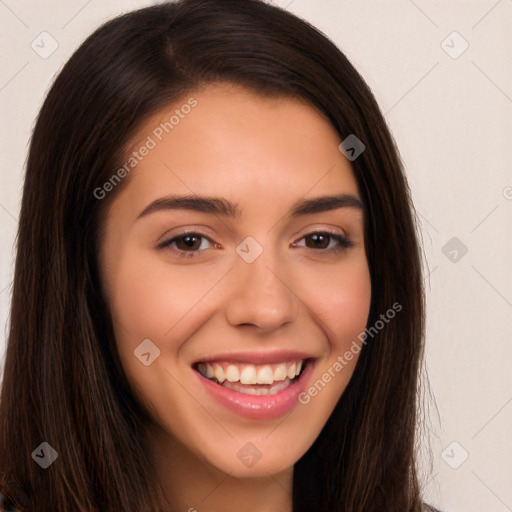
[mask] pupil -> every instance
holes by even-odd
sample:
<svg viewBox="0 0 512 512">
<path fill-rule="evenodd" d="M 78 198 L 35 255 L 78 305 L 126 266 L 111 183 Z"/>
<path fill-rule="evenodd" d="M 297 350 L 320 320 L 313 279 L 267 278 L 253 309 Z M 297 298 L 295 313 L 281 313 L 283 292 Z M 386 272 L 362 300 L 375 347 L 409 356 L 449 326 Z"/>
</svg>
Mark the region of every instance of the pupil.
<svg viewBox="0 0 512 512">
<path fill-rule="evenodd" d="M 193 246 L 197 243 L 198 237 L 189 235 L 185 235 L 187 236 L 182 237 L 182 240 L 185 244 L 187 248 L 198 248 Z"/>
<path fill-rule="evenodd" d="M 315 235 L 311 235 L 311 237 L 316 244 L 321 243 L 323 238 L 323 242 L 327 241 L 328 237 L 324 235 L 320 234 L 313 234 Z M 325 246 L 325 242 L 322 246 L 323 247 Z"/>
</svg>

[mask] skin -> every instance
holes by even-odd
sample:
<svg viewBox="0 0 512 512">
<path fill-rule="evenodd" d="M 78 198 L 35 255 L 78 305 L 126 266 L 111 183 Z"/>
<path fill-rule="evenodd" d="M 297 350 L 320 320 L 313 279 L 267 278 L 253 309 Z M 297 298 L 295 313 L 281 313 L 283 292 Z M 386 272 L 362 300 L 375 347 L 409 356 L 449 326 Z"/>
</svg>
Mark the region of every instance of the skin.
<svg viewBox="0 0 512 512">
<path fill-rule="evenodd" d="M 363 210 L 351 206 L 291 218 L 290 209 L 296 201 L 339 193 L 361 197 L 349 162 L 338 149 L 341 139 L 326 118 L 310 105 L 297 99 L 261 97 L 238 86 L 215 84 L 198 91 L 150 118 L 132 141 L 128 153 L 142 146 L 154 129 L 193 95 L 198 105 L 139 162 L 116 197 L 105 219 L 106 234 L 101 242 L 100 266 L 104 291 L 114 322 L 116 341 L 122 364 L 134 393 L 154 420 L 148 427 L 152 449 L 165 495 L 177 510 L 291 511 L 293 466 L 314 442 L 351 378 L 358 354 L 307 404 L 297 404 L 289 414 L 274 420 L 250 420 L 232 412 L 208 397 L 191 364 L 223 352 L 270 352 L 280 349 L 302 350 L 316 358 L 314 372 L 308 386 L 320 379 L 366 327 L 371 297 L 371 283 L 364 245 Z M 153 201 L 169 194 L 193 194 L 223 197 L 237 203 L 242 212 L 239 218 L 187 210 L 161 210 L 136 218 Z M 182 228 L 208 236 L 197 241 L 193 258 L 180 257 L 176 252 L 188 250 L 181 238 L 168 247 L 156 248 L 159 243 L 179 235 Z M 249 265 L 234 250 L 249 235 L 261 245 L 263 253 Z M 151 339 L 161 353 L 149 366 L 144 366 L 133 352 L 144 339 Z M 340 244 L 333 238 L 315 243 L 310 234 L 327 231 L 346 236 L 354 245 L 337 252 L 327 250 Z M 263 457 L 249 468 L 236 455 L 247 442 L 254 443 Z"/>
</svg>

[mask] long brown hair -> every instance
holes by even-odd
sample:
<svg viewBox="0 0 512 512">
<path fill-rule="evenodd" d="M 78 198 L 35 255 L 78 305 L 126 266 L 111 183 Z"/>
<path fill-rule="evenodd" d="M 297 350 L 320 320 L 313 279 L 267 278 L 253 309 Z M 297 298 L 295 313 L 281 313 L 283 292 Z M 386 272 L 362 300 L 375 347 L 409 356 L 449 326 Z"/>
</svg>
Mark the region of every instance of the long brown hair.
<svg viewBox="0 0 512 512">
<path fill-rule="evenodd" d="M 105 211 L 128 178 L 100 201 L 94 194 L 122 164 L 127 141 L 150 115 L 208 83 L 227 82 L 238 84 L 257 94 L 303 98 L 326 115 L 342 140 L 354 133 L 367 149 L 351 164 L 365 208 L 365 242 L 372 283 L 372 296 L 368 327 L 396 302 L 403 307 L 362 349 L 353 377 L 316 442 L 295 465 L 293 487 L 293 512 L 418 512 L 422 506 L 415 464 L 418 377 L 423 350 L 424 304 L 421 258 L 410 194 L 397 148 L 371 91 L 341 51 L 323 34 L 303 20 L 279 8 L 254 0 L 184 0 L 141 9 L 114 19 L 98 29 L 75 52 L 56 79 L 42 107 L 32 137 L 24 185 L 18 235 L 10 325 L 0 405 L 0 480 L 26 512 L 111 511 L 141 512 L 166 510 L 147 443 L 144 408 L 132 396 L 117 354 L 108 307 L 102 295 L 96 259 Z M 35 463 L 31 453 L 44 441 L 57 451 L 58 459 L 45 470 Z"/>
</svg>

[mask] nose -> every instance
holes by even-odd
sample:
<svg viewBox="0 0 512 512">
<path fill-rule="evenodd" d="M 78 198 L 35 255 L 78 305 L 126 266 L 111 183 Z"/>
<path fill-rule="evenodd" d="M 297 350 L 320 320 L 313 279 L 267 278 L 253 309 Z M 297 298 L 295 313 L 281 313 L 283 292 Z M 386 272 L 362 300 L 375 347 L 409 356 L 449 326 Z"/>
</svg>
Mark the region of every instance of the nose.
<svg viewBox="0 0 512 512">
<path fill-rule="evenodd" d="M 259 257 L 250 264 L 241 259 L 237 261 L 235 271 L 231 277 L 232 281 L 232 292 L 228 300 L 226 311 L 227 320 L 232 326 L 249 325 L 255 326 L 260 332 L 268 332 L 277 329 L 285 324 L 294 322 L 297 318 L 300 301 L 293 289 L 293 285 L 290 281 L 290 273 L 285 271 L 283 265 L 279 265 L 276 255 L 265 249 Z"/>
</svg>

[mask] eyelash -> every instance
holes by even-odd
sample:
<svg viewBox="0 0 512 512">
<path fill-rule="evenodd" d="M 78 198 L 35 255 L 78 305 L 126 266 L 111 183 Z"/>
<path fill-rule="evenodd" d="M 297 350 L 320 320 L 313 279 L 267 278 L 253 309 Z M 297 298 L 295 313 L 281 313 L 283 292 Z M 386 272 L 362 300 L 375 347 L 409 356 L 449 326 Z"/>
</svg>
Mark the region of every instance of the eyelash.
<svg viewBox="0 0 512 512">
<path fill-rule="evenodd" d="M 332 253 L 336 254 L 354 246 L 354 244 L 347 238 L 339 234 L 328 231 L 313 231 L 303 236 L 299 240 L 315 235 L 321 235 L 326 236 L 337 241 L 339 245 L 329 249 L 313 249 L 311 250 L 327 253 Z M 164 249 L 168 247 L 176 254 L 180 257 L 187 258 L 191 258 L 203 251 L 184 251 L 180 249 L 171 248 L 171 244 L 180 239 L 189 236 L 193 236 L 197 238 L 206 238 L 211 244 L 213 242 L 210 237 L 198 232 L 191 231 L 182 233 L 179 235 L 161 243 L 156 247 L 159 249 Z"/>
</svg>

